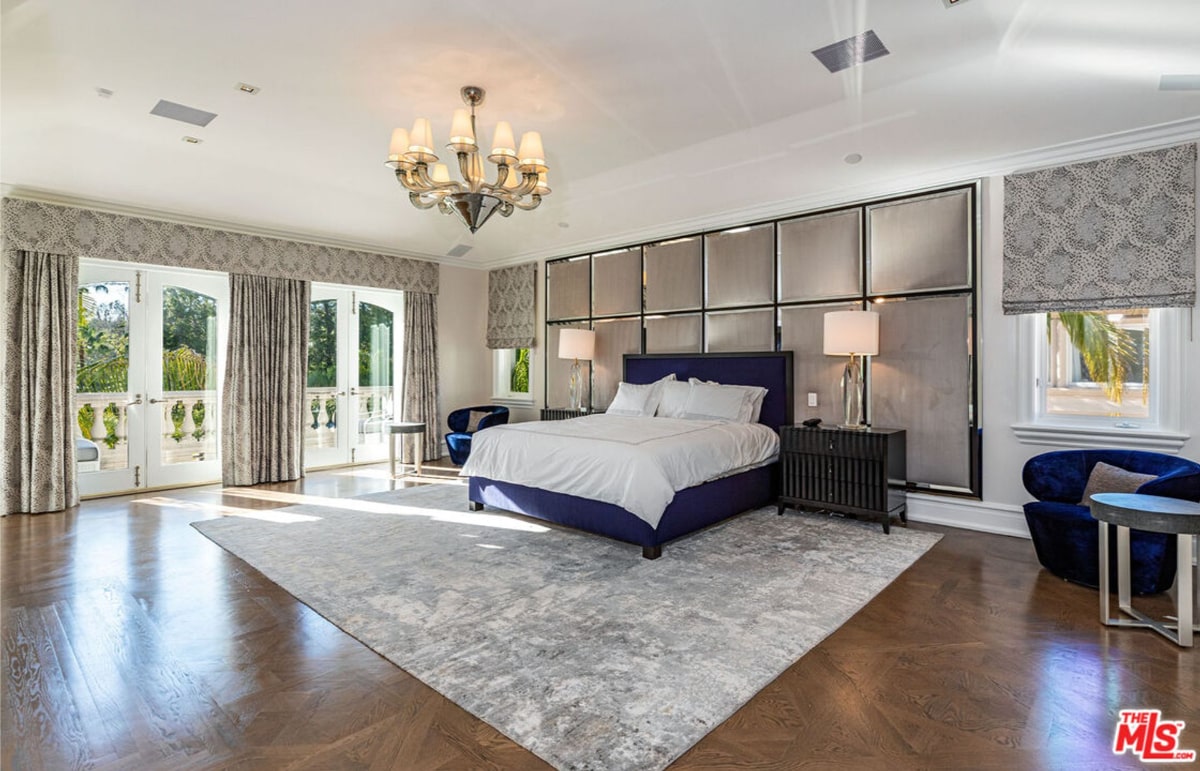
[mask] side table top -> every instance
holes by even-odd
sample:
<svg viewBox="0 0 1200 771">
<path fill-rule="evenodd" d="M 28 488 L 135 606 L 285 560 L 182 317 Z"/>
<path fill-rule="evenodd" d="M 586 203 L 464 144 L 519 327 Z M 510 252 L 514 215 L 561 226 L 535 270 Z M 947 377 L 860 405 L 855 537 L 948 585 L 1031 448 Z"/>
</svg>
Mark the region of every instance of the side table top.
<svg viewBox="0 0 1200 771">
<path fill-rule="evenodd" d="M 1173 498 L 1132 493 L 1102 493 L 1091 496 L 1091 513 L 1095 519 L 1136 529 L 1162 533 L 1185 534 L 1200 534 L 1200 503 Z"/>
<path fill-rule="evenodd" d="M 424 433 L 427 424 L 420 422 L 398 422 L 389 424 L 388 429 L 389 433 L 398 433 L 402 434 L 415 433 Z"/>
</svg>

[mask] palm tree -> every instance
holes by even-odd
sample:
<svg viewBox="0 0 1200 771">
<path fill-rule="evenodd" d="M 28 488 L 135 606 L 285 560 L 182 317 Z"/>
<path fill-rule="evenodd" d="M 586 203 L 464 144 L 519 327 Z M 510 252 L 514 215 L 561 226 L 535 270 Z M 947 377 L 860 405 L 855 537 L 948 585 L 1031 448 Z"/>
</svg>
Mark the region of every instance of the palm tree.
<svg viewBox="0 0 1200 771">
<path fill-rule="evenodd" d="M 1095 381 L 1103 385 L 1106 395 L 1113 403 L 1121 404 L 1126 376 L 1136 354 L 1136 344 L 1130 332 L 1109 319 L 1106 313 L 1095 311 L 1074 311 L 1048 314 L 1047 336 L 1049 336 L 1055 318 L 1061 323 L 1071 343 L 1081 354 L 1090 376 Z"/>
</svg>

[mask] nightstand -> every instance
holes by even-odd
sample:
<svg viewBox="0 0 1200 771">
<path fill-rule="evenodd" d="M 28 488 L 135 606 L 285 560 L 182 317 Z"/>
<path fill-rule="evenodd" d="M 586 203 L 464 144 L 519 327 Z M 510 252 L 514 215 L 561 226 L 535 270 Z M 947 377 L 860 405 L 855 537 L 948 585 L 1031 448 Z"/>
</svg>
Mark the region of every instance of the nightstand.
<svg viewBox="0 0 1200 771">
<path fill-rule="evenodd" d="M 831 511 L 881 519 L 884 533 L 890 533 L 890 517 L 898 515 L 902 523 L 906 523 L 906 435 L 904 430 L 874 428 L 858 430 L 819 427 L 785 426 L 781 428 L 781 453 L 782 483 L 778 514 L 788 507 Z"/>
<path fill-rule="evenodd" d="M 540 414 L 540 420 L 544 421 L 559 420 L 582 417 L 593 413 L 581 409 L 577 410 L 568 408 L 542 408 Z"/>
</svg>

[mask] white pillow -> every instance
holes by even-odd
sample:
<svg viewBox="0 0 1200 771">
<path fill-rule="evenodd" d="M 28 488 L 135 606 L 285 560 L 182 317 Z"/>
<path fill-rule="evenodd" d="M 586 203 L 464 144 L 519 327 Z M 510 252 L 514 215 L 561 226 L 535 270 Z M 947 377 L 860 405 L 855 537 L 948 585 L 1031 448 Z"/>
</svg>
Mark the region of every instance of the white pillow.
<svg viewBox="0 0 1200 771">
<path fill-rule="evenodd" d="M 662 391 L 666 383 L 675 379 L 675 375 L 671 374 L 664 378 L 649 384 L 632 384 L 624 381 L 620 382 L 616 396 L 605 413 L 612 415 L 653 417 L 661 398 Z"/>
<path fill-rule="evenodd" d="M 683 416 L 688 419 L 707 420 L 725 420 L 733 422 L 745 422 L 740 416 L 746 406 L 746 395 L 742 390 L 728 388 L 718 385 L 711 385 L 693 379 Z"/>
<path fill-rule="evenodd" d="M 742 409 L 739 413 L 738 422 L 753 423 L 758 422 L 761 415 L 762 404 L 768 389 L 762 387 L 738 385 L 724 385 L 711 381 L 701 381 L 696 378 L 691 378 L 688 382 L 695 384 L 699 383 L 738 391 L 743 394 L 745 401 Z"/>
<path fill-rule="evenodd" d="M 658 417 L 679 418 L 683 416 L 691 388 L 691 383 L 680 381 L 669 381 L 665 383 L 656 414 Z"/>
</svg>

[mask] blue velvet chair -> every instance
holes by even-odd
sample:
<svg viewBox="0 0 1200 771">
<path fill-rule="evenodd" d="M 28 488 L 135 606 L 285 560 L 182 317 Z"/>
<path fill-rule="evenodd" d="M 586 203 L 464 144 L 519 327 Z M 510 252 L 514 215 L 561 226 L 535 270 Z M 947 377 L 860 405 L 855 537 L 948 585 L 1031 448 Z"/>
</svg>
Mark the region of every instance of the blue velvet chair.
<svg viewBox="0 0 1200 771">
<path fill-rule="evenodd" d="M 509 419 L 509 408 L 502 406 L 485 405 L 459 409 L 450 413 L 447 420 L 451 432 L 445 435 L 451 460 L 456 465 L 463 465 L 469 457 L 473 432 L 467 432 L 470 412 L 486 412 L 490 414 L 479 422 L 476 432 L 491 426 L 506 424 Z"/>
<path fill-rule="evenodd" d="M 1137 493 L 1200 501 L 1200 464 L 1175 456 L 1143 451 L 1099 449 L 1049 452 L 1032 458 L 1025 464 L 1022 475 L 1024 486 L 1037 500 L 1024 505 L 1025 515 L 1039 561 L 1050 572 L 1069 581 L 1095 588 L 1099 585 L 1098 549 L 1098 523 L 1080 502 L 1093 468 L 1099 461 L 1132 472 L 1157 476 L 1137 489 Z M 1136 595 L 1163 592 L 1173 584 L 1176 570 L 1176 537 L 1172 535 L 1131 530 L 1131 586 Z M 1109 555 L 1112 586 L 1116 585 L 1115 546 Z M 1115 526 L 1113 530 L 1110 543 L 1115 544 Z"/>
</svg>

